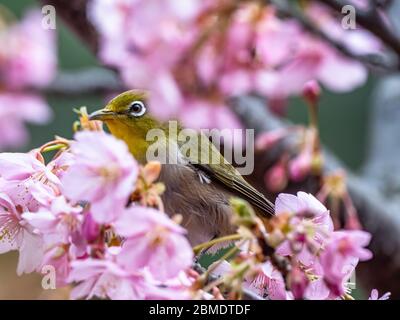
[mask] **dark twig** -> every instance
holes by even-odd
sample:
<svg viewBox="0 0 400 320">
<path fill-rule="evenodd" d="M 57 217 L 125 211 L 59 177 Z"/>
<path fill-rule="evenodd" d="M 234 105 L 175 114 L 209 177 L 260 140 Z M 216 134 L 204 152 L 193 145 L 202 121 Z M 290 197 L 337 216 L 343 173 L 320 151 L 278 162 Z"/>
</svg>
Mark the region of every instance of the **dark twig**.
<svg viewBox="0 0 400 320">
<path fill-rule="evenodd" d="M 46 94 L 69 95 L 67 96 L 82 95 L 90 93 L 109 93 L 117 91 L 121 92 L 125 89 L 117 75 L 109 69 L 99 68 L 93 67 L 95 68 L 89 68 L 77 71 L 66 71 L 60 72 L 52 83 L 46 89 Z"/>
</svg>

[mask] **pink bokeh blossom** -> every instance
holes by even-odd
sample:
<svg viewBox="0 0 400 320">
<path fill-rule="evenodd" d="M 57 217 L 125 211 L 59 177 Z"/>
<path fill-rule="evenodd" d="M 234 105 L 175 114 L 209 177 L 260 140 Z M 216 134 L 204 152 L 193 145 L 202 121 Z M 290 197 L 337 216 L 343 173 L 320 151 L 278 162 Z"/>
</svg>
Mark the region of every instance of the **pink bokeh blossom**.
<svg viewBox="0 0 400 320">
<path fill-rule="evenodd" d="M 0 92 L 0 150 L 19 147 L 25 144 L 29 138 L 29 134 L 27 129 L 24 123 L 43 124 L 50 120 L 52 113 L 44 99 L 37 95 L 31 94 L 4 92 Z"/>
<path fill-rule="evenodd" d="M 0 72 L 1 76 L 0 80 L 2 84 L 11 89 L 22 89 L 28 87 L 43 87 L 49 84 L 54 77 L 57 65 L 55 37 L 55 30 L 47 30 L 42 27 L 42 14 L 38 11 L 29 11 L 20 23 L 13 24 L 7 29 L 0 32 L 0 40 L 2 44 L 0 51 Z"/>
<path fill-rule="evenodd" d="M 28 93 L 29 89 L 36 89 L 45 87 L 52 81 L 55 75 L 57 64 L 55 30 L 47 30 L 42 27 L 42 14 L 38 11 L 29 11 L 20 22 L 8 24 L 0 30 L 0 77 L 0 150 L 21 147 L 27 142 L 29 137 L 25 123 L 43 124 L 50 119 L 51 111 L 45 100 L 36 94 Z"/>
<path fill-rule="evenodd" d="M 250 93 L 256 93 L 268 97 L 272 101 L 283 101 L 290 96 L 301 94 L 304 84 L 311 80 L 316 80 L 332 91 L 345 92 L 364 84 L 368 76 L 366 68 L 361 64 L 344 56 L 334 48 L 304 30 L 296 20 L 279 18 L 273 5 L 260 6 L 254 3 L 244 3 L 237 6 L 224 27 L 217 23 L 213 30 L 219 5 L 209 1 L 189 0 L 183 5 L 179 0 L 119 1 L 95 0 L 89 5 L 89 17 L 100 34 L 100 57 L 102 61 L 115 67 L 119 70 L 125 83 L 130 87 L 145 88 L 151 90 L 150 109 L 159 118 L 179 118 L 187 125 L 191 125 L 194 119 L 201 119 L 202 128 L 222 128 L 240 127 L 240 123 L 235 119 L 227 104 L 229 98 Z M 356 53 L 372 53 L 381 50 L 381 44 L 371 35 L 362 30 L 351 31 L 351 37 L 345 37 L 340 24 L 325 7 L 309 4 L 305 9 L 305 13 L 322 26 L 327 34 L 339 40 L 347 39 L 344 44 Z M 208 26 L 215 32 L 206 32 Z M 203 116 L 198 118 L 194 114 Z"/>
</svg>

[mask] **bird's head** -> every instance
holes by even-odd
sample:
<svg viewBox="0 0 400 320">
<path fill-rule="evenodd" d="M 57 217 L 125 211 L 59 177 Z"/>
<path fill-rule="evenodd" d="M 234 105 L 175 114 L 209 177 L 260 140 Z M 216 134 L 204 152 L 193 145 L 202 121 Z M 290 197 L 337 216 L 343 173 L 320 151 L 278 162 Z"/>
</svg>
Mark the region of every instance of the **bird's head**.
<svg viewBox="0 0 400 320">
<path fill-rule="evenodd" d="M 89 116 L 90 120 L 100 120 L 106 123 L 115 122 L 131 126 L 147 128 L 151 124 L 156 124 L 156 121 L 148 114 L 147 105 L 149 95 L 147 91 L 141 90 L 130 90 L 120 94 L 107 103 L 107 104 L 104 108 L 94 112 Z"/>
<path fill-rule="evenodd" d="M 147 132 L 152 129 L 161 127 L 160 123 L 148 114 L 148 110 L 147 105 L 149 96 L 148 92 L 141 90 L 130 90 L 120 94 L 107 103 L 107 105 L 102 109 L 96 111 L 89 115 L 89 120 L 99 120 L 105 122 L 112 134 L 118 138 L 124 140 L 127 144 L 130 150 L 136 157 L 141 158 L 142 154 L 148 146 L 146 139 Z"/>
</svg>

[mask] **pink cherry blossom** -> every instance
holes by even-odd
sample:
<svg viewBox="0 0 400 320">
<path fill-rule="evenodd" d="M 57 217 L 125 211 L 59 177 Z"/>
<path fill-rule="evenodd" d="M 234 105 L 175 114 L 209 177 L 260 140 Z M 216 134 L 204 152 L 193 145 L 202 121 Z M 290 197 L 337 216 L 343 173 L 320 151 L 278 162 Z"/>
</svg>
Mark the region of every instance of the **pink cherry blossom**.
<svg viewBox="0 0 400 320">
<path fill-rule="evenodd" d="M 181 227 L 168 218 L 165 214 L 154 209 L 142 207 L 131 207 L 125 211 L 115 223 L 115 229 L 118 234 L 126 238 L 122 246 L 121 252 L 117 258 L 118 263 L 128 270 L 132 271 L 136 271 L 144 268 L 148 268 L 154 278 L 163 281 L 174 277 L 178 275 L 180 271 L 189 268 L 192 262 L 193 254 L 191 246 L 185 236 L 186 231 Z"/>
<path fill-rule="evenodd" d="M 82 298 L 91 299 L 95 297 L 106 299 L 121 300 L 131 300 L 144 299 L 145 293 L 143 289 L 145 285 L 143 279 L 140 275 L 132 275 L 121 268 L 111 260 L 101 260 L 89 258 L 82 260 L 76 260 L 71 263 L 71 270 L 68 279 L 69 282 L 80 282 L 72 289 L 71 296 L 72 299 L 80 299 Z"/>
<path fill-rule="evenodd" d="M 6 180 L 11 181 L 21 181 L 32 178 L 32 177 L 37 175 L 40 181 L 43 178 L 49 180 L 53 182 L 57 182 L 58 180 L 46 167 L 43 162 L 39 161 L 36 157 L 34 152 L 29 153 L 0 153 L 0 176 Z"/>
<path fill-rule="evenodd" d="M 330 250 L 335 250 L 341 255 L 345 257 L 349 257 L 350 256 L 361 260 L 362 261 L 368 260 L 372 258 L 372 254 L 369 250 L 365 248 L 369 243 L 372 236 L 367 232 L 359 230 L 344 230 L 342 231 L 335 231 L 333 234 L 332 240 L 327 247 L 325 251 L 328 251 L 328 246 Z"/>
<path fill-rule="evenodd" d="M 69 273 L 68 282 L 78 282 L 77 286 L 71 291 L 71 299 L 80 299 L 82 298 L 91 299 L 95 297 L 105 299 L 122 300 L 155 299 L 159 300 L 180 299 L 186 299 L 190 298 L 190 294 L 189 289 L 192 282 L 184 273 L 180 273 L 177 277 L 166 282 L 161 283 L 156 281 L 149 272 L 144 271 L 140 273 L 127 271 L 117 263 L 116 258 L 119 253 L 120 248 L 113 247 L 108 249 L 105 255 L 105 259 L 95 259 L 91 258 L 80 260 L 76 260 L 70 263 L 71 269 Z"/>
<path fill-rule="evenodd" d="M 64 245 L 57 245 L 47 250 L 44 254 L 40 270 L 45 270 L 44 268 L 49 266 L 53 267 L 56 273 L 56 287 L 63 287 L 69 284 L 68 280 L 71 267 L 70 266 L 71 258 L 69 252 L 68 247 Z"/>
<path fill-rule="evenodd" d="M 30 225 L 34 230 L 38 234 L 42 237 L 44 244 L 45 251 L 42 262 L 42 267 L 53 266 L 56 271 L 56 276 L 57 286 L 64 286 L 68 283 L 67 279 L 69 275 L 70 267 L 70 262 L 78 258 L 81 258 L 87 254 L 88 249 L 87 242 L 82 233 L 82 225 L 83 217 L 81 212 L 83 208 L 71 206 L 62 195 L 52 200 L 52 203 L 47 207 L 42 207 L 35 213 L 29 212 L 23 213 L 22 217 L 26 223 Z"/>
<path fill-rule="evenodd" d="M 288 213 L 295 214 L 302 216 L 309 214 L 313 216 L 322 216 L 326 219 L 327 229 L 332 231 L 333 227 L 331 221 L 329 217 L 329 212 L 323 204 L 319 201 L 312 195 L 301 191 L 296 194 L 298 195 L 284 194 L 280 194 L 277 199 L 275 203 L 275 210 L 276 214 Z"/>
<path fill-rule="evenodd" d="M 138 165 L 129 152 L 125 143 L 108 134 L 101 132 L 78 132 L 75 136 L 76 141 L 71 144 L 71 151 L 76 157 L 75 161 L 64 174 L 62 178 L 63 191 L 66 197 L 73 201 L 81 201 L 83 200 L 91 202 L 91 210 L 94 220 L 100 223 L 107 223 L 115 220 L 126 205 L 128 201 L 129 195 L 134 191 L 134 184 L 138 175 Z"/>
<path fill-rule="evenodd" d="M 76 233 L 80 232 L 83 216 L 79 213 L 83 210 L 79 207 L 75 207 L 68 203 L 62 195 L 53 199 L 52 202 L 48 208 L 41 207 L 36 213 L 29 212 L 23 213 L 22 216 L 30 225 L 41 233 L 48 244 L 60 243 L 69 244 Z"/>
<path fill-rule="evenodd" d="M 280 272 L 274 268 L 270 261 L 268 261 L 261 265 L 261 271 L 257 277 L 251 282 L 248 288 L 256 293 L 262 297 L 267 297 L 271 300 L 285 300 L 289 297 L 286 292 L 285 286 L 285 282 Z"/>
<path fill-rule="evenodd" d="M 323 270 L 319 260 L 315 260 L 312 265 L 309 266 L 307 270 L 308 274 L 309 282 L 304 292 L 304 298 L 310 300 L 320 300 L 333 299 L 337 297 L 332 295 L 329 289 L 326 285 L 323 279 Z M 353 270 L 349 269 L 351 271 Z"/>
<path fill-rule="evenodd" d="M 258 265 L 258 275 L 244 278 L 243 287 L 253 292 L 262 298 L 266 298 L 272 300 L 284 300 L 291 299 L 290 293 L 287 293 L 284 279 L 281 273 L 276 269 L 274 267 L 269 260 L 264 263 Z M 211 265 L 213 268 L 212 274 L 217 277 L 228 276 L 234 273 L 234 269 L 228 261 L 224 260 L 215 262 L 218 265 Z"/>
<path fill-rule="evenodd" d="M 60 181 L 42 162 L 37 159 L 34 152 L 28 153 L 0 153 L 0 191 L 8 195 L 12 200 L 15 206 L 19 207 L 21 212 L 36 212 L 41 205 L 49 204 L 54 197 L 59 194 Z"/>
<path fill-rule="evenodd" d="M 17 274 L 20 275 L 23 273 L 30 273 L 38 269 L 41 264 L 44 250 L 42 238 L 34 232 L 33 228 L 22 219 L 21 215 L 16 206 L 6 194 L 0 192 L 0 254 L 14 250 L 19 250 L 19 257 L 17 269 Z"/>
<path fill-rule="evenodd" d="M 344 283 L 347 279 L 349 274 L 349 269 L 353 271 L 359 260 L 364 261 L 371 258 L 372 254 L 369 250 L 364 248 L 369 242 L 371 237 L 369 233 L 357 230 L 347 230 L 334 232 L 330 241 L 326 246 L 320 256 L 320 260 L 323 271 L 323 278 L 326 284 L 333 294 L 339 296 L 344 293 Z"/>
<path fill-rule="evenodd" d="M 60 179 L 64 174 L 67 168 L 73 164 L 75 160 L 75 156 L 70 152 L 66 151 L 60 154 L 60 155 L 53 159 L 47 164 L 47 168 L 56 176 Z"/>
<path fill-rule="evenodd" d="M 277 253 L 285 256 L 295 254 L 300 262 L 307 266 L 311 265 L 316 258 L 316 254 L 323 246 L 333 231 L 333 224 L 328 211 L 323 204 L 318 201 L 313 195 L 302 192 L 298 192 L 296 196 L 288 194 L 280 194 L 275 203 L 275 211 L 277 215 L 288 213 L 293 216 L 289 223 L 290 230 L 286 236 L 287 238 L 277 249 Z"/>
</svg>

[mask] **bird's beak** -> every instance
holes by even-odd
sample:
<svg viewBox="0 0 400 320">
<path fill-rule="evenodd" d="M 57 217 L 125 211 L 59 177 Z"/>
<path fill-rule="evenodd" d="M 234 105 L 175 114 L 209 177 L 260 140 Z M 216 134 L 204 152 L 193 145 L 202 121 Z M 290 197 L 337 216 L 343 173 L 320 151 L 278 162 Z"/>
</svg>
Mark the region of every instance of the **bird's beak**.
<svg viewBox="0 0 400 320">
<path fill-rule="evenodd" d="M 89 115 L 89 120 L 99 120 L 103 121 L 108 119 L 112 119 L 114 116 L 114 112 L 109 110 L 103 109 L 102 109 L 94 112 Z"/>
</svg>

